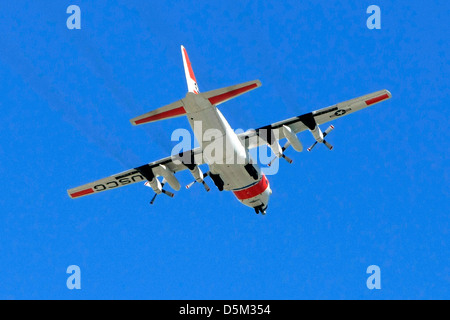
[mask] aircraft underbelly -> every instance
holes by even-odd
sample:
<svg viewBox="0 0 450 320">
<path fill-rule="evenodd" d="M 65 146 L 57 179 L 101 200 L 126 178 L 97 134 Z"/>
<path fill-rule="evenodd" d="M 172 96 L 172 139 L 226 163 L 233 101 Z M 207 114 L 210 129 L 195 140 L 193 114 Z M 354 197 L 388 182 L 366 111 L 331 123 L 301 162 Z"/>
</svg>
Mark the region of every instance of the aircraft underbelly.
<svg viewBox="0 0 450 320">
<path fill-rule="evenodd" d="M 215 173 L 220 175 L 221 178 L 224 182 L 224 190 L 231 190 L 243 188 L 252 184 L 256 182 L 254 178 L 250 176 L 244 167 L 244 165 L 233 165 L 219 164 L 215 164 L 210 166 L 210 170 Z"/>
<path fill-rule="evenodd" d="M 209 166 L 210 172 L 214 174 L 218 174 L 224 183 L 223 189 L 228 191 L 245 188 L 260 181 L 262 175 L 260 169 L 256 163 L 253 165 L 258 174 L 258 179 L 254 178 L 244 166 L 252 162 L 249 153 L 242 144 L 238 137 L 220 111 L 216 106 L 210 105 L 195 95 L 189 95 L 184 104 L 189 104 L 188 111 L 188 119 L 197 140 L 203 150 L 203 156 L 205 161 Z"/>
<path fill-rule="evenodd" d="M 204 161 L 209 165 L 211 173 L 219 174 L 224 183 L 224 190 L 230 190 L 243 187 L 255 182 L 244 167 L 250 160 L 249 154 L 245 149 L 238 137 L 220 112 L 214 105 L 210 107 L 193 113 L 189 113 L 188 118 L 190 124 L 199 143 L 203 150 Z"/>
</svg>

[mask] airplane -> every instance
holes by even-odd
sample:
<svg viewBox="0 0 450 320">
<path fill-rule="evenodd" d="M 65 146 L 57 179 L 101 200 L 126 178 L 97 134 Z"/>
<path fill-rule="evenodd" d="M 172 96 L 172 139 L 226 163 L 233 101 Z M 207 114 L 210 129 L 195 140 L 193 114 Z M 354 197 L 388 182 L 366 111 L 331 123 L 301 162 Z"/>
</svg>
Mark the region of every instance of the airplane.
<svg viewBox="0 0 450 320">
<path fill-rule="evenodd" d="M 391 98 L 391 93 L 387 90 L 382 90 L 288 119 L 255 129 L 236 134 L 217 106 L 261 86 L 261 82 L 256 80 L 201 93 L 198 86 L 186 49 L 181 45 L 181 50 L 188 91 L 185 97 L 177 101 L 129 120 L 135 126 L 182 116 L 186 116 L 200 146 L 144 165 L 68 190 L 70 198 L 77 198 L 144 181 L 145 186 L 152 188 L 155 194 L 149 203 L 153 204 L 157 195 L 162 194 L 173 197 L 173 193 L 163 188 L 167 182 L 174 190 L 179 191 L 182 186 L 174 174 L 184 170 L 189 170 L 195 180 L 185 188 L 190 188 L 195 183 L 202 184 L 206 191 L 211 190 L 204 178 L 209 176 L 219 191 L 231 191 L 241 203 L 254 209 L 255 213 L 266 215 L 269 199 L 272 193 L 268 179 L 250 155 L 250 149 L 265 145 L 269 146 L 275 156 L 274 160 L 281 157 L 291 163 L 293 161 L 284 153 L 291 145 L 296 152 L 303 151 L 303 146 L 296 134 L 307 130 L 311 132 L 316 142 L 306 150 L 310 151 L 318 144 L 323 144 L 330 150 L 334 147 L 325 139 L 334 128 L 333 124 L 322 133 L 320 125 L 376 104 Z M 206 150 L 215 146 L 219 140 L 228 147 L 225 153 L 206 154 Z M 210 169 L 204 174 L 199 166 L 205 164 Z M 282 148 L 279 141 L 283 139 L 287 140 Z M 201 129 L 194 127 L 200 123 Z M 211 130 L 217 133 L 211 136 Z"/>
</svg>

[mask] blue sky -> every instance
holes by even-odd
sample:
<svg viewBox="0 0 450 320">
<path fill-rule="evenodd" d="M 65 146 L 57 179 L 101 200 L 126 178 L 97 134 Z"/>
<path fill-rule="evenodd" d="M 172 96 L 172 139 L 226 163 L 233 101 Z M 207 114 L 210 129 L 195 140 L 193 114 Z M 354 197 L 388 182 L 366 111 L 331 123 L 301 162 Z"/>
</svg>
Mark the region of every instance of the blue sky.
<svg viewBox="0 0 450 320">
<path fill-rule="evenodd" d="M 410 299 L 449 298 L 449 151 L 448 119 L 449 83 L 449 1 L 374 1 L 238 1 L 18 1 L 0 3 L 0 157 L 1 190 L 0 239 L 0 298 L 7 299 L 326 299 Z M 279 174 L 269 177 L 273 193 L 265 218 L 240 204 L 231 193 L 213 190 L 207 194 L 200 186 L 178 192 L 173 200 L 162 196 L 150 207 L 151 190 L 139 184 L 76 200 L 69 199 L 65 190 L 169 155 L 175 143 L 169 140 L 175 128 L 189 128 L 184 117 L 133 128 L 128 119 L 184 97 L 186 88 L 179 45 L 186 46 L 202 92 L 259 78 L 264 87 L 226 103 L 220 108 L 234 128 L 254 128 L 386 88 L 394 95 L 391 100 L 333 122 L 336 128 L 328 140 L 336 146 L 332 152 L 320 145 L 312 153 L 287 153 L 295 161 L 292 165 L 281 161 Z M 81 267 L 81 290 L 66 289 L 66 267 L 74 264 Z M 81 6 L 81 30 L 66 29 L 67 7 L 72 4 Z M 381 7 L 381 30 L 368 30 L 366 8 L 373 3 Z M 368 290 L 366 268 L 371 265 L 380 266 L 382 290 Z M 298 135 L 306 146 L 314 141 L 307 132 Z M 179 175 L 183 185 L 189 183 L 192 177 L 186 172 Z"/>
</svg>

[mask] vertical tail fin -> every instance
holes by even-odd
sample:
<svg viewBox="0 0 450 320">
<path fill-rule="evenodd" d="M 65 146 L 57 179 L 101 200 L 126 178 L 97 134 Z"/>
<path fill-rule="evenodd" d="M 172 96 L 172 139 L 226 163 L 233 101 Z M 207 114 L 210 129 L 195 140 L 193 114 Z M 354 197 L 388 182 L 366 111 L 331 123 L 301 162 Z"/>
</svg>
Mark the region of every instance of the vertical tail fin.
<svg viewBox="0 0 450 320">
<path fill-rule="evenodd" d="M 181 45 L 181 50 L 182 54 L 185 73 L 187 83 L 188 87 L 188 91 L 197 94 L 199 93 L 199 91 L 196 79 L 186 50 L 183 45 L 182 47 Z"/>
</svg>

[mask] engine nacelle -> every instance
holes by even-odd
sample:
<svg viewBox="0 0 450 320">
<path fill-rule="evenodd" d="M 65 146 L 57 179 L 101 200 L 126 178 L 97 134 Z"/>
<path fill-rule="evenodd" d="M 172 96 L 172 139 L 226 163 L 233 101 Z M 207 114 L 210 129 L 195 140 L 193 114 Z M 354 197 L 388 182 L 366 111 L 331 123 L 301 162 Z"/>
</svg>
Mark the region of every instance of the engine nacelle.
<svg viewBox="0 0 450 320">
<path fill-rule="evenodd" d="M 195 165 L 195 166 L 191 168 L 193 169 L 189 168 L 189 170 L 197 182 L 202 183 L 203 179 L 203 174 L 201 170 L 198 165 Z"/>
<path fill-rule="evenodd" d="M 294 150 L 298 152 L 302 152 L 303 148 L 303 146 L 302 144 L 296 135 L 291 129 L 290 127 L 283 125 L 282 129 L 283 129 L 284 136 L 285 136 L 287 140 L 293 148 Z"/>
<path fill-rule="evenodd" d="M 274 154 L 275 154 L 278 158 L 281 157 L 283 152 L 278 140 L 276 139 L 274 139 L 270 145 L 269 145 Z"/>
<path fill-rule="evenodd" d="M 324 140 L 324 136 L 321 130 L 317 124 L 313 130 L 310 130 L 315 139 L 318 143 L 322 143 Z"/>
<path fill-rule="evenodd" d="M 156 194 L 161 194 L 162 192 L 162 186 L 160 181 L 155 177 L 150 181 L 148 181 L 144 184 L 147 186 L 151 187 Z"/>
<path fill-rule="evenodd" d="M 270 128 L 261 128 L 257 133 L 258 137 L 266 143 L 270 147 L 272 151 L 278 158 L 282 156 L 283 152 L 278 140 L 278 130 L 273 130 Z"/>
<path fill-rule="evenodd" d="M 160 175 L 161 175 L 174 190 L 179 191 L 181 187 L 181 186 L 178 180 L 174 175 L 174 172 L 170 170 L 170 169 L 163 165 L 159 165 L 156 169 L 153 169 Z"/>
</svg>

